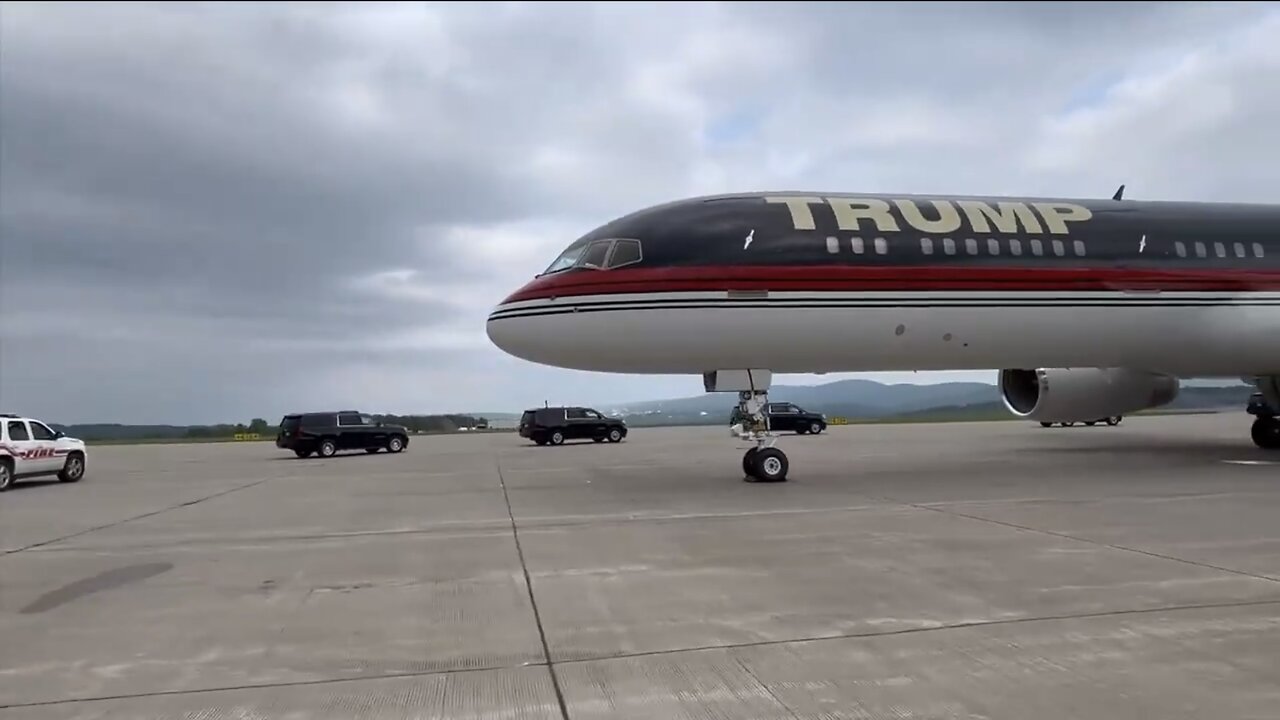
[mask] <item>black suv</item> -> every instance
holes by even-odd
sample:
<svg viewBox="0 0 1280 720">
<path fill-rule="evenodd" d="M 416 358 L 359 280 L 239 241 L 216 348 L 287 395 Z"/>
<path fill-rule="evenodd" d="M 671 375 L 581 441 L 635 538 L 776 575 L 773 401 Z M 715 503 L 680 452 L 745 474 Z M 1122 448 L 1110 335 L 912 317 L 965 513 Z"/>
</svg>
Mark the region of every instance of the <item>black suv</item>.
<svg viewBox="0 0 1280 720">
<path fill-rule="evenodd" d="M 344 411 L 289 414 L 282 419 L 276 441 L 276 447 L 293 450 L 299 458 L 305 458 L 315 453 L 322 457 L 330 457 L 340 450 L 364 450 L 370 454 L 384 448 L 393 453 L 398 453 L 407 447 L 409 439 L 408 429 L 403 426 L 378 422 L 356 411 Z"/>
<path fill-rule="evenodd" d="M 566 440 L 589 438 L 597 443 L 607 440 L 614 443 L 620 442 L 627 434 L 626 423 L 619 419 L 606 417 L 594 409 L 583 407 L 550 407 L 523 411 L 519 426 L 519 436 L 532 440 L 539 445 L 560 445 Z"/>
<path fill-rule="evenodd" d="M 768 403 L 765 409 L 765 414 L 768 420 L 770 430 L 778 432 L 791 431 L 801 434 L 818 434 L 827 428 L 827 422 L 824 414 L 806 411 L 793 403 Z M 739 422 L 743 419 L 742 413 L 736 406 L 730 415 L 730 426 Z"/>
</svg>

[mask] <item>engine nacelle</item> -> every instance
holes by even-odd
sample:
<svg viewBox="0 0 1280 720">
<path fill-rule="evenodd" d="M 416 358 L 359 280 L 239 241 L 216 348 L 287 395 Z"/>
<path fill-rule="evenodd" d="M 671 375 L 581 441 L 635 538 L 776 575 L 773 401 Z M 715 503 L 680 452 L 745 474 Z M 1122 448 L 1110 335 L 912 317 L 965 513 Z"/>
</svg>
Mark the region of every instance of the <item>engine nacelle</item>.
<svg viewBox="0 0 1280 720">
<path fill-rule="evenodd" d="M 1018 417 L 1043 422 L 1080 422 L 1127 414 L 1168 404 L 1176 398 L 1180 389 L 1179 380 L 1174 377 L 1124 368 L 1043 368 L 1034 370 L 1018 369 L 1000 370 L 998 383 L 1002 400 L 1007 408 Z"/>
</svg>

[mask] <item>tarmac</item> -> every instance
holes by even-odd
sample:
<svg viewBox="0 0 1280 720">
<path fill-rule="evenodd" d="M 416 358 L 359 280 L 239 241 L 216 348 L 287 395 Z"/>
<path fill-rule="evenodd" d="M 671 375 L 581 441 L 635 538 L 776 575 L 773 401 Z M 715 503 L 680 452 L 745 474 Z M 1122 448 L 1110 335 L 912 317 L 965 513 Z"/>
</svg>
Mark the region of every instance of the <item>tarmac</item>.
<svg viewBox="0 0 1280 720">
<path fill-rule="evenodd" d="M 1120 426 L 1057 428 L 1014 422 L 834 427 L 820 436 L 783 436 L 792 471 L 787 484 L 743 483 L 740 442 L 723 427 L 635 429 L 624 443 L 538 447 L 509 433 L 414 437 L 405 453 L 300 460 L 265 443 L 92 447 L 86 479 L 77 484 L 25 483 L 0 496 L 0 720 L 178 719 L 605 718 L 909 718 L 1274 720 L 1280 716 L 1280 457 L 1252 446 L 1248 414 L 1126 418 Z"/>
</svg>

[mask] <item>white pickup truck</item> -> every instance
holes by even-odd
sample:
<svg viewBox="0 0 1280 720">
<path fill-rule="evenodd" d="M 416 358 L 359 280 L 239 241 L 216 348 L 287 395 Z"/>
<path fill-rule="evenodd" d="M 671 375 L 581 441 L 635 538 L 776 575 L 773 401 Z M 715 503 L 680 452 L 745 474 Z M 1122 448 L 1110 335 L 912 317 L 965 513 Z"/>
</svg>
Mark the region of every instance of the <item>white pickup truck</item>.
<svg viewBox="0 0 1280 720">
<path fill-rule="evenodd" d="M 0 414 L 0 492 L 7 490 L 18 480 L 37 477 L 56 476 L 61 482 L 78 482 L 83 476 L 86 468 L 87 450 L 83 441 L 53 430 L 39 420 L 12 414 Z"/>
</svg>

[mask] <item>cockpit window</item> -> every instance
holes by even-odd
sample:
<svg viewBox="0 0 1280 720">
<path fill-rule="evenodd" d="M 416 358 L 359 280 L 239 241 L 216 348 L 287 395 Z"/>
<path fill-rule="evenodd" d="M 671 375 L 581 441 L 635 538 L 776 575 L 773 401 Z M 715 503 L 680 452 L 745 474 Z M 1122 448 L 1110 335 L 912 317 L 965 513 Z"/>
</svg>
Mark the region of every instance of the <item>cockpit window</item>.
<svg viewBox="0 0 1280 720">
<path fill-rule="evenodd" d="M 640 241 L 633 239 L 620 239 L 615 241 L 612 252 L 608 260 L 607 267 L 614 268 L 638 262 L 640 261 L 642 255 Z"/>
<path fill-rule="evenodd" d="M 571 246 L 567 249 L 550 264 L 543 274 L 553 273 L 573 267 L 586 248 L 585 244 L 584 245 Z"/>
<path fill-rule="evenodd" d="M 611 241 L 597 241 L 589 245 L 585 253 L 578 264 L 584 267 L 595 269 L 602 269 L 605 265 L 605 261 L 607 257 L 611 246 Z"/>
<path fill-rule="evenodd" d="M 567 249 L 541 274 L 544 275 L 574 268 L 579 268 L 599 270 L 609 269 L 640 262 L 642 258 L 641 241 L 633 239 L 606 239 L 585 243 L 576 243 Z"/>
</svg>

